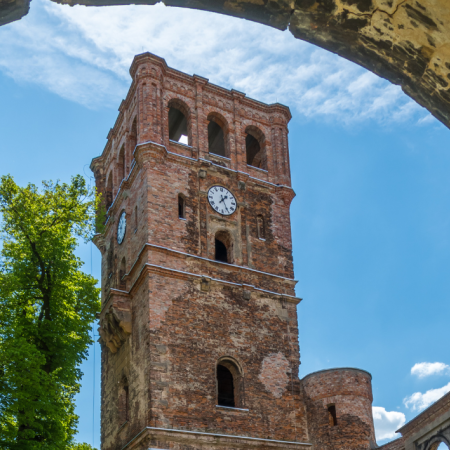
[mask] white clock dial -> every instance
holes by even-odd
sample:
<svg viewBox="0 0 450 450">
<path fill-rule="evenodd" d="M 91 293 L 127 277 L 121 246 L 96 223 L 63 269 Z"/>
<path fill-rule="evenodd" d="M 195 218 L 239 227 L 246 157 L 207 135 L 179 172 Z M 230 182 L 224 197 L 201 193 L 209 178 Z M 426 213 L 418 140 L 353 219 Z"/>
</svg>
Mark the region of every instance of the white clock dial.
<svg viewBox="0 0 450 450">
<path fill-rule="evenodd" d="M 126 230 L 126 215 L 125 211 L 123 211 L 119 219 L 118 227 L 117 232 L 117 241 L 119 245 L 123 242 Z"/>
<path fill-rule="evenodd" d="M 237 201 L 233 194 L 227 189 L 221 186 L 212 186 L 208 192 L 208 200 L 212 208 L 217 212 L 223 215 L 229 215 L 233 214 L 236 210 L 237 206 Z"/>
</svg>

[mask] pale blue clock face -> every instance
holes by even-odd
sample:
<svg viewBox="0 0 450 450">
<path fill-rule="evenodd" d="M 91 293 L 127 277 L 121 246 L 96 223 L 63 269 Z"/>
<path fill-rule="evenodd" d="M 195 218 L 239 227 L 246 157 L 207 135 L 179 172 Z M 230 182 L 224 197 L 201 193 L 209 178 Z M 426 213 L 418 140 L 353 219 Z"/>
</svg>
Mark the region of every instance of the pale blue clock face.
<svg viewBox="0 0 450 450">
<path fill-rule="evenodd" d="M 119 219 L 118 227 L 117 232 L 117 239 L 119 246 L 123 241 L 125 236 L 126 226 L 126 215 L 125 211 L 123 211 Z"/>
<path fill-rule="evenodd" d="M 208 200 L 212 208 L 218 213 L 224 215 L 229 215 L 233 214 L 236 210 L 237 206 L 237 201 L 233 194 L 227 189 L 221 186 L 212 186 L 208 192 Z"/>
</svg>

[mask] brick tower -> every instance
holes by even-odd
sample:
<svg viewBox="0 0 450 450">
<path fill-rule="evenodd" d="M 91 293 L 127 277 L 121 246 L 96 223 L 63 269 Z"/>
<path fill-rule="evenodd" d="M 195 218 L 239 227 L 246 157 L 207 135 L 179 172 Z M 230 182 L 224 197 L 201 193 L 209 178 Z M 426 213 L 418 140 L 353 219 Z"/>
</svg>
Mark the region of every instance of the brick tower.
<svg viewBox="0 0 450 450">
<path fill-rule="evenodd" d="M 105 230 L 94 239 L 102 254 L 102 309 L 99 328 L 102 346 L 102 409 L 101 430 L 102 450 L 149 449 L 302 449 L 311 448 L 303 389 L 298 378 L 299 357 L 297 316 L 296 309 L 299 299 L 295 298 L 289 208 L 294 195 L 290 179 L 287 125 L 291 116 L 288 108 L 279 104 L 268 105 L 246 98 L 245 94 L 213 85 L 205 78 L 187 75 L 168 67 L 163 59 L 148 53 L 136 56 L 130 70 L 133 81 L 101 156 L 94 159 L 91 165 L 99 191 L 103 193 L 107 214 Z"/>
</svg>

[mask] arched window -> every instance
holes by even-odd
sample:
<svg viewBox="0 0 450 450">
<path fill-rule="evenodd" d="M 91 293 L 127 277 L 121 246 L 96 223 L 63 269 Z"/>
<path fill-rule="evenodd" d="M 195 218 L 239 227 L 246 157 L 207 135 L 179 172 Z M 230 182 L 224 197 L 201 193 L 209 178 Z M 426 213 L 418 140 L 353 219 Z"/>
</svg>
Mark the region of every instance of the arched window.
<svg viewBox="0 0 450 450">
<path fill-rule="evenodd" d="M 123 257 L 121 263 L 119 273 L 119 285 L 120 289 L 126 289 L 126 281 L 122 278 L 125 276 L 126 272 L 126 259 L 127 258 Z"/>
<path fill-rule="evenodd" d="M 107 260 L 108 278 L 111 273 L 112 273 L 114 266 L 114 238 L 111 238 L 107 256 Z"/>
<path fill-rule="evenodd" d="M 227 231 L 218 231 L 215 236 L 215 260 L 227 263 L 233 263 L 233 248 L 232 241 L 230 235 Z"/>
<path fill-rule="evenodd" d="M 175 106 L 170 106 L 169 111 L 169 139 L 173 141 L 179 142 L 186 145 L 189 145 L 188 130 L 188 122 L 186 116 L 180 108 Z"/>
<path fill-rule="evenodd" d="M 108 211 L 108 210 L 112 204 L 113 200 L 113 179 L 112 181 L 113 175 L 111 171 L 108 177 L 106 188 L 105 198 L 106 202 L 105 207 L 106 205 L 106 211 Z"/>
<path fill-rule="evenodd" d="M 125 178 L 126 172 L 126 162 L 125 151 L 125 147 L 126 146 L 122 145 L 118 158 L 118 162 L 117 167 L 118 165 L 119 180 L 119 184 Z"/>
<path fill-rule="evenodd" d="M 217 386 L 217 406 L 235 407 L 240 408 L 243 406 L 243 385 L 241 372 L 236 364 L 229 359 L 225 359 L 218 362 L 216 370 Z"/>
<path fill-rule="evenodd" d="M 253 126 L 246 127 L 246 151 L 247 163 L 248 165 L 267 170 L 267 164 L 265 148 L 265 138 L 263 133 L 257 128 Z"/>
<path fill-rule="evenodd" d="M 129 391 L 128 382 L 126 378 L 122 382 L 119 391 L 118 407 L 119 425 L 120 426 L 127 422 L 129 419 Z"/>
<path fill-rule="evenodd" d="M 135 148 L 137 144 L 137 118 L 135 117 L 130 130 L 130 146 L 131 152 L 134 152 Z"/>
<path fill-rule="evenodd" d="M 328 411 L 328 415 L 329 425 L 331 426 L 335 426 L 337 425 L 337 421 L 336 408 L 334 404 L 327 406 Z"/>
<path fill-rule="evenodd" d="M 217 155 L 226 157 L 227 156 L 225 141 L 225 134 L 224 130 L 225 124 L 222 120 L 217 117 L 211 114 L 208 118 L 208 137 L 209 153 L 215 154 Z"/>
<path fill-rule="evenodd" d="M 183 194 L 179 194 L 178 197 L 178 217 L 181 219 L 185 219 L 186 217 L 186 202 L 185 197 Z"/>
<path fill-rule="evenodd" d="M 264 219 L 262 215 L 258 215 L 257 218 L 257 228 L 258 238 L 262 240 L 265 240 L 266 238 L 265 225 Z"/>
</svg>

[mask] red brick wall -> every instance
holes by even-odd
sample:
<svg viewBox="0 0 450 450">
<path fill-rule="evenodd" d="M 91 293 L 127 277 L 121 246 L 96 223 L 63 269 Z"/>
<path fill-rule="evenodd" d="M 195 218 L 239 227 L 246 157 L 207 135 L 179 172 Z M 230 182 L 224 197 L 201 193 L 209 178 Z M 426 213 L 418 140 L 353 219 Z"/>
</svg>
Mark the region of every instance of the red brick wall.
<svg viewBox="0 0 450 450">
<path fill-rule="evenodd" d="M 301 382 L 307 409 L 309 434 L 315 450 L 338 450 L 345 449 L 366 450 L 370 448 L 370 442 L 375 443 L 375 439 L 372 412 L 372 398 L 371 375 L 364 371 L 356 369 L 331 369 L 307 375 Z M 334 405 L 336 409 L 337 421 L 337 426 L 330 426 L 328 409 L 328 405 Z"/>
</svg>

